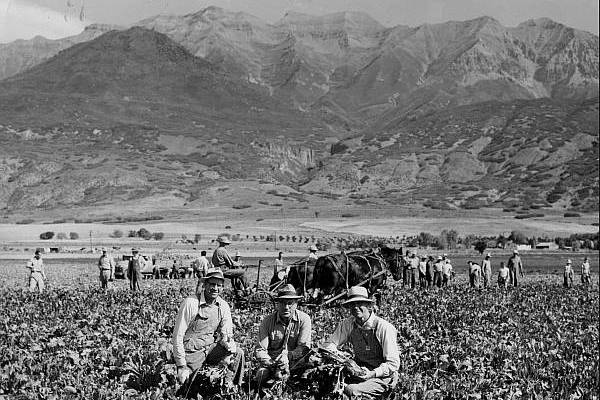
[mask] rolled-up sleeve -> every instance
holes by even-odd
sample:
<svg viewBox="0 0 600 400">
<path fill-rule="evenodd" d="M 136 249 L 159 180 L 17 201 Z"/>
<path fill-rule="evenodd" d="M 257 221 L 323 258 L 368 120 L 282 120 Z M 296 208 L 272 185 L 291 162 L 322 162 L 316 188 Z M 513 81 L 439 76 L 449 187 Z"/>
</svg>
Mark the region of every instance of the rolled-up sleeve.
<svg viewBox="0 0 600 400">
<path fill-rule="evenodd" d="M 178 367 L 186 366 L 185 352 L 183 340 L 185 334 L 188 328 L 189 324 L 195 317 L 198 311 L 198 299 L 191 297 L 187 297 L 181 304 L 178 311 L 172 337 L 173 350 L 173 354 L 175 362 Z"/>
<path fill-rule="evenodd" d="M 349 318 L 344 320 L 338 325 L 334 331 L 328 338 L 323 345 L 324 348 L 328 350 L 337 350 L 338 346 L 340 346 L 347 342 L 353 327 L 353 318 Z"/>
<path fill-rule="evenodd" d="M 390 323 L 382 323 L 380 319 L 376 332 L 376 336 L 382 347 L 384 362 L 374 369 L 375 377 L 381 378 L 390 376 L 399 369 L 400 364 L 399 353 L 397 342 L 397 331 Z"/>
<path fill-rule="evenodd" d="M 272 324 L 273 318 L 270 316 L 268 316 L 262 320 L 259 327 L 258 337 L 258 341 L 256 346 L 255 353 L 256 357 L 261 364 L 266 365 L 271 364 L 271 358 L 268 353 L 269 337 L 269 333 L 272 329 Z"/>
</svg>

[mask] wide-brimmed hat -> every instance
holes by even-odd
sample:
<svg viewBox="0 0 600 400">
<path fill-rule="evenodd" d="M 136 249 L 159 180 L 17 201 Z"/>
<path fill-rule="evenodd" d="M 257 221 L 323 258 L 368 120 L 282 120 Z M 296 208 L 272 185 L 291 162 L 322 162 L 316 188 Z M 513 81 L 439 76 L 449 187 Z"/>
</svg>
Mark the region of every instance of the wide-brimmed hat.
<svg viewBox="0 0 600 400">
<path fill-rule="evenodd" d="M 569 259 L 567 259 L 566 263 L 569 264 L 571 264 L 573 262 Z"/>
<path fill-rule="evenodd" d="M 299 295 L 298 295 L 293 285 L 289 284 L 287 284 L 283 286 L 277 291 L 277 295 L 274 300 L 276 301 L 281 300 L 297 300 L 303 297 Z"/>
<path fill-rule="evenodd" d="M 486 257 L 491 257 L 491 253 L 490 255 L 489 251 L 486 255 Z"/>
<path fill-rule="evenodd" d="M 518 250 L 516 249 L 514 249 L 513 252 L 513 254 L 519 254 Z"/>
<path fill-rule="evenodd" d="M 230 239 L 224 236 L 220 237 L 219 238 L 218 236 L 217 241 L 224 244 L 229 244 L 231 243 Z"/>
<path fill-rule="evenodd" d="M 439 261 L 443 260 L 443 257 L 439 255 L 437 258 L 438 262 Z"/>
<path fill-rule="evenodd" d="M 347 300 L 341 304 L 345 305 L 343 306 L 353 303 L 357 302 L 361 302 L 374 303 L 374 301 L 369 298 L 367 288 L 360 286 L 352 286 L 348 291 L 347 296 Z"/>
<path fill-rule="evenodd" d="M 218 268 L 209 268 L 206 273 L 206 275 L 201 278 L 202 281 L 206 281 L 212 278 L 218 279 L 224 282 L 225 280 L 222 270 Z"/>
<path fill-rule="evenodd" d="M 240 257 L 241 255 L 239 251 L 236 251 L 235 255 L 236 257 Z"/>
<path fill-rule="evenodd" d="M 318 251 L 318 249 L 316 245 L 312 245 L 309 247 L 309 251 Z"/>
<path fill-rule="evenodd" d="M 100 250 L 103 252 L 107 252 L 107 248 L 104 247 Z"/>
<path fill-rule="evenodd" d="M 132 248 L 132 253 L 137 252 L 139 252 L 139 249 L 137 248 Z"/>
<path fill-rule="evenodd" d="M 34 254 L 36 255 L 40 255 L 41 254 L 40 250 L 36 250 Z"/>
</svg>

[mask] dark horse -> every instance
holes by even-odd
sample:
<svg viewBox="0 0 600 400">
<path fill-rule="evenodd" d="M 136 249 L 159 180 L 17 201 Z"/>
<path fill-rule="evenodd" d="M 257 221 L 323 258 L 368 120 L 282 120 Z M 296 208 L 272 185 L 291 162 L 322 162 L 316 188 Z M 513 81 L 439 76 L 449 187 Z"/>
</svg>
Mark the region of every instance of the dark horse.
<svg viewBox="0 0 600 400">
<path fill-rule="evenodd" d="M 295 262 L 293 265 L 292 263 L 289 273 L 287 277 L 287 283 L 292 284 L 296 289 L 299 294 L 304 294 L 304 289 L 310 289 L 312 286 L 314 271 L 316 263 L 316 260 L 312 259 L 306 259 Z"/>
<path fill-rule="evenodd" d="M 402 249 L 396 249 L 385 246 L 377 252 L 373 249 L 321 256 L 315 263 L 310 282 L 307 280 L 306 287 L 313 297 L 327 297 L 338 293 L 345 289 L 366 281 L 363 285 L 373 294 L 384 287 L 388 269 L 395 280 L 400 280 L 402 273 L 401 265 L 402 259 Z"/>
</svg>

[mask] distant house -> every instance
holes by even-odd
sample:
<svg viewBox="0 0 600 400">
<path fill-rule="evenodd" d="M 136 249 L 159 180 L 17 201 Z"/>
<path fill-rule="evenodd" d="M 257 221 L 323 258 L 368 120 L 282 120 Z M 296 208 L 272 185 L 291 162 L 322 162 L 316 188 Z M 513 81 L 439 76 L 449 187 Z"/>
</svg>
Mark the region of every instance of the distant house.
<svg viewBox="0 0 600 400">
<path fill-rule="evenodd" d="M 516 247 L 516 249 L 520 251 L 525 250 L 530 250 L 533 248 L 529 245 L 521 244 L 518 244 Z"/>
<path fill-rule="evenodd" d="M 558 248 L 559 248 L 557 244 L 553 242 L 539 242 L 541 243 L 537 243 L 535 248 L 537 249 L 554 250 L 558 250 Z"/>
</svg>

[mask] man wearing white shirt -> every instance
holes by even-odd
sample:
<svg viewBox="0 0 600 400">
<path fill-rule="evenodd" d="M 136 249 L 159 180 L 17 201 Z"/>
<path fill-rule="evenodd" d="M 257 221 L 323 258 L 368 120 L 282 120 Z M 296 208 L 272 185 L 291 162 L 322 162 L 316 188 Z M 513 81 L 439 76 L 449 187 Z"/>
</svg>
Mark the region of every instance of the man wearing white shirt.
<svg viewBox="0 0 600 400">
<path fill-rule="evenodd" d="M 590 269 L 589 258 L 585 257 L 583 262 L 581 266 L 581 280 L 583 285 L 588 287 L 591 283 L 590 273 Z"/>
<path fill-rule="evenodd" d="M 29 291 L 33 292 L 37 290 L 41 293 L 44 291 L 46 276 L 42 258 L 39 250 L 36 250 L 34 256 L 27 264 L 27 268 L 30 269 L 29 280 Z"/>
<path fill-rule="evenodd" d="M 197 278 L 200 279 L 205 276 L 210 266 L 210 264 L 206 256 L 207 252 L 203 250 L 202 252 L 201 250 L 201 255 L 195 260 L 194 267 L 194 271 Z"/>
<path fill-rule="evenodd" d="M 352 345 L 354 353 L 354 360 L 360 368 L 359 372 L 355 371 L 347 379 L 347 383 L 344 388 L 344 394 L 351 399 L 362 398 L 360 399 L 376 398 L 392 388 L 395 383 L 400 363 L 396 329 L 387 321 L 375 315 L 373 309 L 374 301 L 368 297 L 367 289 L 360 286 L 354 286 L 348 290 L 348 299 L 342 304 L 350 310 L 351 316 L 343 320 L 322 346 L 329 351 L 337 351 L 338 347 L 348 342 Z"/>
</svg>

